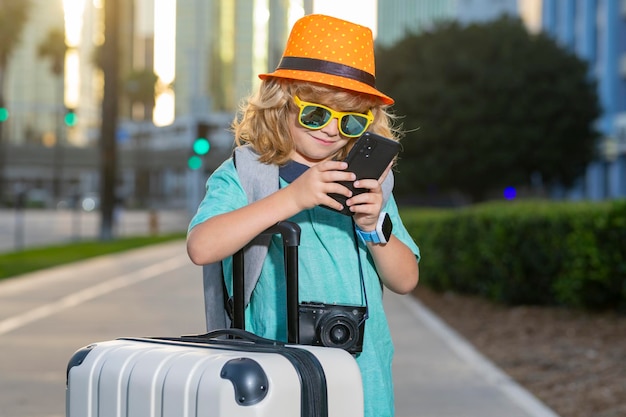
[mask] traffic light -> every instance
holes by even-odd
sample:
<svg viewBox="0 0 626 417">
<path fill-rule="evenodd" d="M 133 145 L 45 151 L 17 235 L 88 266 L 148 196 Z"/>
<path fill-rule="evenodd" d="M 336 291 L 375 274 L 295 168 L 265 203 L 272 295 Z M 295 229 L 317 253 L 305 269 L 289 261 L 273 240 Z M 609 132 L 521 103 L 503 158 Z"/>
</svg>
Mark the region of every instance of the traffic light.
<svg viewBox="0 0 626 417">
<path fill-rule="evenodd" d="M 210 150 L 209 133 L 210 128 L 208 124 L 200 122 L 196 126 L 196 133 L 193 145 L 193 150 L 195 154 L 202 156 L 208 154 L 209 150 Z"/>
<path fill-rule="evenodd" d="M 203 157 L 209 153 L 210 149 L 209 135 L 210 131 L 210 127 L 207 123 L 199 122 L 196 126 L 195 136 L 192 145 L 192 154 L 188 160 L 188 167 L 192 170 L 196 170 L 201 168 L 203 164 Z"/>
<path fill-rule="evenodd" d="M 5 107 L 0 107 L 0 123 L 7 121 L 9 117 L 9 112 L 7 108 Z"/>
<path fill-rule="evenodd" d="M 192 170 L 197 170 L 201 168 L 202 166 L 202 162 L 203 162 L 201 157 L 197 155 L 191 155 L 188 160 L 188 167 Z"/>
<path fill-rule="evenodd" d="M 76 109 L 68 108 L 65 114 L 64 121 L 67 127 L 72 127 L 76 126 L 77 122 L 77 116 L 75 110 Z"/>
</svg>

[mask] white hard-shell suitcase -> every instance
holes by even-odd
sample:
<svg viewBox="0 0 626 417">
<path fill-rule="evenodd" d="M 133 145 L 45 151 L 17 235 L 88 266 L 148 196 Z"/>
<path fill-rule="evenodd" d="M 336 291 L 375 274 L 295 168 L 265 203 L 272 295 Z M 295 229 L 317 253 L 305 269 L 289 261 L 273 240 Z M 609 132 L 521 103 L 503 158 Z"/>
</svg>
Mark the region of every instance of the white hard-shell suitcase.
<svg viewBox="0 0 626 417">
<path fill-rule="evenodd" d="M 310 416 L 363 417 L 363 402 L 359 369 L 350 354 L 340 349 L 317 347 L 296 346 L 276 347 L 271 345 L 259 347 L 260 343 L 235 341 L 231 344 L 216 342 L 201 343 L 147 339 L 119 339 L 91 345 L 77 352 L 69 368 L 67 396 L 67 417 L 100 417 L 127 416 L 131 417 L 254 416 Z"/>
<path fill-rule="evenodd" d="M 125 338 L 95 343 L 78 350 L 69 361 L 67 370 L 66 417 L 244 417 L 248 416 L 357 417 L 362 417 L 364 412 L 361 374 L 354 357 L 344 349 L 298 345 L 297 292 L 296 302 L 288 301 L 288 344 L 262 338 L 240 329 L 226 329 L 195 336 L 144 338 Z M 295 252 L 286 246 L 285 261 L 288 271 L 294 271 L 293 260 L 297 261 L 299 229 Z M 243 306 L 235 296 L 234 324 L 242 323 Z M 288 240 L 283 229 L 271 227 L 270 231 L 282 233 L 284 242 Z M 297 285 L 297 264 L 295 271 Z"/>
</svg>

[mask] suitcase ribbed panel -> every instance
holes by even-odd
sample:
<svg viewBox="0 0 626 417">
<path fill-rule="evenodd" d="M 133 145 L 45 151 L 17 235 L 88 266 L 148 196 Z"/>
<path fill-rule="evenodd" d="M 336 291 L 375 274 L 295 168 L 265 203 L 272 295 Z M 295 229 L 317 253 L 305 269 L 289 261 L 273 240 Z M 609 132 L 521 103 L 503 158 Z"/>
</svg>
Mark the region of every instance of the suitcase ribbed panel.
<svg viewBox="0 0 626 417">
<path fill-rule="evenodd" d="M 69 371 L 67 395 L 67 417 L 209 417 L 232 416 L 242 417 L 253 416 L 299 416 L 301 409 L 299 377 L 290 362 L 280 355 L 269 353 L 247 353 L 229 350 L 204 348 L 200 349 L 166 344 L 144 343 L 119 340 L 97 344 L 86 357 L 82 364 L 72 367 Z M 220 377 L 221 369 L 228 360 L 240 358 L 244 356 L 251 357 L 266 370 L 269 379 L 267 396 L 257 406 L 245 407 L 238 404 L 231 382 Z"/>
<path fill-rule="evenodd" d="M 202 348 L 225 349 L 236 349 L 240 352 L 277 354 L 286 358 L 292 365 L 298 376 L 301 389 L 301 417 L 328 417 L 327 390 L 327 384 L 324 369 L 314 354 L 307 350 L 303 350 L 296 347 L 287 347 L 281 344 L 262 344 L 220 339 L 209 339 L 204 342 L 192 342 L 195 347 Z M 133 340 L 151 343 L 165 343 L 176 345 L 189 346 L 189 342 L 185 342 L 177 338 L 155 338 L 151 339 L 135 338 L 126 338 L 122 340 Z"/>
</svg>

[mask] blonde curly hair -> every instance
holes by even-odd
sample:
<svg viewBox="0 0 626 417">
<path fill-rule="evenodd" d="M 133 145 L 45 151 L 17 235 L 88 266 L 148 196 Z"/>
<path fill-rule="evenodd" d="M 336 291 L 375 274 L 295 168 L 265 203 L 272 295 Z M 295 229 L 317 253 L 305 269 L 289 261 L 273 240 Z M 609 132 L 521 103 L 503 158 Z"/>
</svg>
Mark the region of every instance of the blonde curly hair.
<svg viewBox="0 0 626 417">
<path fill-rule="evenodd" d="M 395 116 L 387 111 L 387 106 L 381 103 L 380 99 L 373 96 L 330 87 L 325 85 L 278 78 L 270 78 L 263 81 L 257 93 L 249 97 L 243 104 L 238 115 L 231 125 L 237 147 L 248 144 L 260 155 L 259 160 L 264 163 L 282 165 L 288 162 L 294 146 L 289 127 L 298 111 L 293 99 L 296 95 L 303 100 L 323 104 L 336 109 L 347 109 L 365 113 L 370 108 L 375 118 L 367 130 L 380 135 L 398 141 L 401 135 L 399 129 L 392 127 Z M 332 158 L 344 159 L 356 140 L 351 141 Z"/>
</svg>

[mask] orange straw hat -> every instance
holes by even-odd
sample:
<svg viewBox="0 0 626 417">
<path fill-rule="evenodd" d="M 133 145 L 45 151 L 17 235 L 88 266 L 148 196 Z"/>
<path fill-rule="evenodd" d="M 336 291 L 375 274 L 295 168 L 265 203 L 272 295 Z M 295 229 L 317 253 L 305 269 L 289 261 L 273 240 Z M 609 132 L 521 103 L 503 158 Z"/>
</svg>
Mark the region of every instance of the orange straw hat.
<svg viewBox="0 0 626 417">
<path fill-rule="evenodd" d="M 297 21 L 291 30 L 282 59 L 275 71 L 271 73 L 258 75 L 263 80 L 272 77 L 284 78 L 318 83 L 378 97 L 387 105 L 392 105 L 395 101 L 375 88 L 375 65 L 373 36 L 369 28 L 330 16 L 320 15 L 307 15 Z"/>
</svg>

